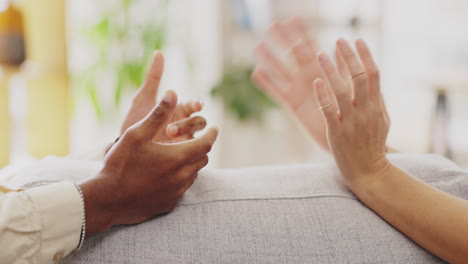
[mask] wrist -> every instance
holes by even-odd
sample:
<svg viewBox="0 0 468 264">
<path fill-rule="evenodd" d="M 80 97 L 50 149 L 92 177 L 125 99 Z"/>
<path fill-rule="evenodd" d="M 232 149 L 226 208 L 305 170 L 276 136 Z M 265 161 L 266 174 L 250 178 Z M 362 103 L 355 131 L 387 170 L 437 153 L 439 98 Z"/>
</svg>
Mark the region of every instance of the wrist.
<svg viewBox="0 0 468 264">
<path fill-rule="evenodd" d="M 78 184 L 82 192 L 84 201 L 85 213 L 86 237 L 99 233 L 103 232 L 107 230 L 114 225 L 111 210 L 110 201 L 112 201 L 112 197 L 110 197 L 107 191 L 110 188 L 105 188 L 105 184 L 103 180 L 98 177 L 83 181 Z"/>
<path fill-rule="evenodd" d="M 364 169 L 359 170 L 354 173 L 346 178 L 350 179 L 347 184 L 352 191 L 357 195 L 362 192 L 366 192 L 375 188 L 380 185 L 385 181 L 386 175 L 388 175 L 390 170 L 394 167 L 390 162 L 385 155 L 374 163 Z"/>
</svg>

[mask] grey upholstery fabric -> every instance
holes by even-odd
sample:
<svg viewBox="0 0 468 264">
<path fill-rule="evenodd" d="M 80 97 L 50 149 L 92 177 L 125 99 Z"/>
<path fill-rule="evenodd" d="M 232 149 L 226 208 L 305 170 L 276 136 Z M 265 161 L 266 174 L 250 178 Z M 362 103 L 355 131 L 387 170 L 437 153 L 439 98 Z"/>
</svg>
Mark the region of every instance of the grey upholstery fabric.
<svg viewBox="0 0 468 264">
<path fill-rule="evenodd" d="M 87 239 L 83 249 L 64 259 L 62 263 L 444 263 L 414 243 L 360 203 L 341 182 L 337 169 L 332 163 L 294 166 L 262 167 L 231 170 L 207 170 L 202 172 L 194 185 L 187 193 L 177 209 L 173 212 L 139 225 L 115 227 L 107 232 Z M 468 199 L 468 175 L 453 163 L 440 157 L 431 155 L 399 155 L 389 155 L 393 162 L 413 175 L 451 194 Z M 76 168 L 81 175 L 92 175 L 101 165 L 92 163 Z"/>
<path fill-rule="evenodd" d="M 173 212 L 139 225 L 116 227 L 105 233 L 87 239 L 83 249 L 67 257 L 62 263 L 444 263 L 414 243 L 360 203 L 341 182 L 338 172 L 333 164 L 312 164 L 308 165 L 281 167 L 263 167 L 234 170 L 215 170 L 202 172 L 194 186 L 188 192 L 178 208 Z M 431 155 L 407 155 L 399 154 L 389 156 L 393 162 L 413 175 L 443 190 L 468 200 L 468 175 L 453 163 L 440 157 Z"/>
</svg>

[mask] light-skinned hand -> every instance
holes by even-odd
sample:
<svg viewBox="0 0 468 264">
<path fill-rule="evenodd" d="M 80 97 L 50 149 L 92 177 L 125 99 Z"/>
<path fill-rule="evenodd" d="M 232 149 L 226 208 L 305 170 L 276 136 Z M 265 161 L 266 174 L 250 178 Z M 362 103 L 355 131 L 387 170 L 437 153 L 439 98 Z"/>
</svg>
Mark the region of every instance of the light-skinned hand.
<svg viewBox="0 0 468 264">
<path fill-rule="evenodd" d="M 296 117 L 306 130 L 324 150 L 329 150 L 329 146 L 326 137 L 325 124 L 318 109 L 319 105 L 315 97 L 313 90 L 313 83 L 318 77 L 327 80 L 318 62 L 316 54 L 319 52 L 318 43 L 309 34 L 304 22 L 299 18 L 294 18 L 287 21 L 273 24 L 268 31 L 268 38 L 260 42 L 256 48 L 255 53 L 259 60 L 259 64 L 254 71 L 252 78 L 264 91 L 283 105 Z"/>
<path fill-rule="evenodd" d="M 368 48 L 363 40 L 357 40 L 356 45 L 359 57 L 345 40 L 341 39 L 337 41 L 337 47 L 347 68 L 349 75 L 341 74 L 326 54 L 322 53 L 318 56 L 320 65 L 331 85 L 331 90 L 325 83 L 323 79 L 319 78 L 314 82 L 316 97 L 321 106 L 327 106 L 321 111 L 326 122 L 328 138 L 333 155 L 346 182 L 352 189 L 354 185 L 372 182 L 377 175 L 389 165 L 386 155 L 386 143 L 390 122 L 380 89 L 380 76 L 378 68 Z M 353 91 L 353 96 L 350 96 L 349 90 Z M 337 103 L 333 102 L 336 97 Z M 334 97 L 329 95 L 334 93 Z"/>
</svg>

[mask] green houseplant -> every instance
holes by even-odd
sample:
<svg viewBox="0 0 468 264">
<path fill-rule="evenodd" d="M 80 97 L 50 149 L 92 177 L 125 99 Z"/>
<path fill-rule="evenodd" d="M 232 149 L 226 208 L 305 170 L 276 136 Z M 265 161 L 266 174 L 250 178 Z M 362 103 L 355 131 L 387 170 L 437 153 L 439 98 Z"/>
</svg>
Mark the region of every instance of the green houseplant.
<svg viewBox="0 0 468 264">
<path fill-rule="evenodd" d="M 98 119 L 102 120 L 106 112 L 111 109 L 105 109 L 103 101 L 110 99 L 99 95 L 100 80 L 111 77 L 115 82 L 112 95 L 114 106 L 118 106 L 121 100 L 123 92 L 128 89 L 136 89 L 143 82 L 148 60 L 154 50 L 161 50 L 165 46 L 167 21 L 166 17 L 169 0 L 150 1 L 134 0 L 121 0 L 115 2 L 112 7 L 105 10 L 96 22 L 85 26 L 82 33 L 96 51 L 97 56 L 90 67 L 74 76 L 76 83 L 89 96 Z M 153 10 L 149 12 L 143 12 L 146 16 L 137 10 Z"/>
<path fill-rule="evenodd" d="M 239 66 L 229 66 L 226 69 L 221 80 L 211 91 L 212 96 L 217 97 L 221 99 L 227 111 L 234 115 L 239 121 L 254 120 L 261 121 L 268 110 L 276 107 L 276 104 L 262 91 L 258 89 L 252 81 L 250 76 L 251 76 L 253 70 L 251 67 Z"/>
</svg>

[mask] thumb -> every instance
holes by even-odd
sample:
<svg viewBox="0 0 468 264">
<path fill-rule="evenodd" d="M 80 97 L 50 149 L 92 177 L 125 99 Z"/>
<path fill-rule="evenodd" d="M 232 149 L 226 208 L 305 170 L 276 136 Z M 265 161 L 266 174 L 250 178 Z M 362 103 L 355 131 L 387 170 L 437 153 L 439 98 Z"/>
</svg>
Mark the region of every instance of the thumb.
<svg viewBox="0 0 468 264">
<path fill-rule="evenodd" d="M 160 103 L 155 106 L 141 122 L 140 127 L 141 131 L 141 135 L 145 138 L 152 138 L 161 131 L 163 130 L 172 117 L 177 103 L 177 95 L 174 91 L 170 90 L 165 93 L 163 98 Z"/>
</svg>

